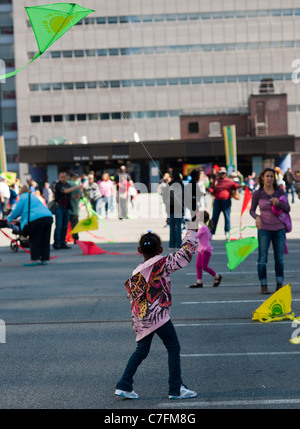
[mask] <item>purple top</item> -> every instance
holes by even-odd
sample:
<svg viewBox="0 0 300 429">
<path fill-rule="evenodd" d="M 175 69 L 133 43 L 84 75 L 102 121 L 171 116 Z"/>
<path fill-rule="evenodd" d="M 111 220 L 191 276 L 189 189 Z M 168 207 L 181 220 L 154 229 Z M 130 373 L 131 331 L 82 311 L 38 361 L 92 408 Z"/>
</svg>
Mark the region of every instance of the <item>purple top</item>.
<svg viewBox="0 0 300 429">
<path fill-rule="evenodd" d="M 282 188 L 278 188 L 272 195 L 268 195 L 262 188 L 254 192 L 252 198 L 252 202 L 250 212 L 250 214 L 255 220 L 258 215 L 256 213 L 256 209 L 259 205 L 260 213 L 260 218 L 262 222 L 262 229 L 272 231 L 276 231 L 285 228 L 285 224 L 273 213 L 271 209 L 272 205 L 270 198 L 279 198 L 284 195 L 286 195 Z M 289 213 L 290 209 L 289 204 L 279 201 L 278 207 L 285 213 Z"/>
</svg>

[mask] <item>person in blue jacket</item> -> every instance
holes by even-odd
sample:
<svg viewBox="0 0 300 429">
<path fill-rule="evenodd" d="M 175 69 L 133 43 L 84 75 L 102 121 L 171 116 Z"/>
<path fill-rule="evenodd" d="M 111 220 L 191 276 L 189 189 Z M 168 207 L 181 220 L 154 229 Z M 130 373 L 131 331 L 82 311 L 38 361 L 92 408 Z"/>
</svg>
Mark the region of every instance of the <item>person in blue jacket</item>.
<svg viewBox="0 0 300 429">
<path fill-rule="evenodd" d="M 29 191 L 28 187 L 23 186 L 20 191 L 20 198 L 15 208 L 7 218 L 7 221 L 14 223 L 17 218 L 21 217 L 21 232 L 28 222 L 28 211 L 29 213 L 29 221 L 30 225 L 29 234 L 30 249 L 31 255 L 31 262 L 23 265 L 28 266 L 46 265 L 50 258 L 50 242 L 51 228 L 53 221 L 53 216 L 50 210 L 42 204 L 42 202 L 33 194 Z M 30 199 L 30 211 L 29 208 L 29 197 Z"/>
</svg>

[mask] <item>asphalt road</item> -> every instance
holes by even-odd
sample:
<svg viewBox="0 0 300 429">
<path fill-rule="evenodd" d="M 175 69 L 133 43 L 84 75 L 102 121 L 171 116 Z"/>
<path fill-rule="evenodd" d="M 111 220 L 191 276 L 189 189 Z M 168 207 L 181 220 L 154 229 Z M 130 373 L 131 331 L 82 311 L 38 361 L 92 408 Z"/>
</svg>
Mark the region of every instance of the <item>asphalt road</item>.
<svg viewBox="0 0 300 429">
<path fill-rule="evenodd" d="M 252 313 L 267 297 L 261 296 L 256 271 L 257 252 L 252 254 L 232 272 L 228 271 L 224 240 L 221 235 L 213 243 L 214 251 L 210 265 L 224 276 L 219 288 L 212 288 L 213 279 L 204 273 L 204 289 L 191 290 L 187 287 L 195 281 L 195 258 L 187 268 L 173 274 L 172 281 L 173 302 L 171 315 L 181 343 L 182 374 L 185 384 L 199 393 L 196 398 L 183 401 L 169 401 L 168 396 L 168 371 L 166 350 L 158 338 L 154 338 L 150 354 L 136 374 L 134 387 L 140 398 L 134 401 L 123 400 L 114 396 L 114 387 L 121 375 L 129 357 L 135 348 L 135 338 L 131 325 L 131 316 L 124 283 L 140 260 L 136 253 L 136 242 L 106 243 L 99 245 L 104 249 L 132 254 L 123 256 L 105 255 L 83 256 L 78 246 L 52 253 L 58 257 L 45 266 L 23 267 L 29 256 L 22 251 L 12 253 L 2 237 L 0 249 L 0 317 L 5 323 L 7 343 L 0 344 L 1 409 L 70 409 L 135 410 L 186 410 L 214 408 L 282 408 L 287 409 L 300 408 L 300 347 L 288 342 L 295 330 L 290 320 L 265 324 L 251 321 Z M 286 283 L 292 283 L 292 311 L 300 317 L 299 245 L 300 241 L 295 233 L 289 241 L 289 254 L 285 257 Z M 147 229 L 147 225 L 132 219 L 121 222 L 107 221 L 116 237 L 120 228 L 128 232 L 139 227 Z M 275 291 L 273 255 L 270 251 L 268 268 L 270 290 Z M 298 206 L 295 210 L 295 218 L 298 226 Z"/>
</svg>

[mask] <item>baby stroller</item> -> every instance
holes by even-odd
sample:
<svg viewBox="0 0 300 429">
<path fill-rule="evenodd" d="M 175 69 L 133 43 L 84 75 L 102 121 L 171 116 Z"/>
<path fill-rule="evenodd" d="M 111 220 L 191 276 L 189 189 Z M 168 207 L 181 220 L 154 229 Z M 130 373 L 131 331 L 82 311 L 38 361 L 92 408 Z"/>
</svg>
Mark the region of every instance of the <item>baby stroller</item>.
<svg viewBox="0 0 300 429">
<path fill-rule="evenodd" d="M 29 248 L 30 246 L 28 237 L 24 237 L 21 233 L 20 223 L 18 220 L 14 225 L 6 221 L 8 220 L 0 220 L 0 229 L 2 228 L 6 228 L 11 229 L 13 234 L 15 237 L 12 242 L 11 240 L 10 247 L 11 249 L 14 253 L 18 252 L 20 246 L 24 248 Z"/>
</svg>

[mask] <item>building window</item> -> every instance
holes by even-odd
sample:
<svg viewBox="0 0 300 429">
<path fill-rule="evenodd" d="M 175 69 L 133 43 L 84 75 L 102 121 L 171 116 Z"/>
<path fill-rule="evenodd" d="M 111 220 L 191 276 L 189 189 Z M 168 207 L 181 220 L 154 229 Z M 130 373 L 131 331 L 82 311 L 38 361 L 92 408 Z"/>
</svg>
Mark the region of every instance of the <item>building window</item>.
<svg viewBox="0 0 300 429">
<path fill-rule="evenodd" d="M 54 91 L 58 90 L 62 90 L 62 83 L 53 83 L 52 86 L 53 90 L 56 90 Z"/>
<path fill-rule="evenodd" d="M 84 57 L 84 51 L 82 50 L 75 50 L 75 57 Z"/>
<path fill-rule="evenodd" d="M 91 57 L 96 56 L 96 50 L 94 49 L 88 49 L 84 52 L 86 52 L 87 57 Z"/>
<path fill-rule="evenodd" d="M 39 84 L 29 84 L 30 91 L 39 91 Z"/>
<path fill-rule="evenodd" d="M 76 85 L 76 89 L 85 89 L 85 82 L 76 82 L 75 87 Z"/>
<path fill-rule="evenodd" d="M 220 122 L 210 122 L 209 125 L 209 137 L 221 137 L 221 126 Z"/>
<path fill-rule="evenodd" d="M 51 87 L 50 89 L 50 83 L 43 83 L 42 85 L 41 83 L 41 87 L 40 85 L 42 91 L 50 91 Z"/>
<path fill-rule="evenodd" d="M 65 82 L 64 85 L 64 89 L 67 90 L 73 90 L 74 88 L 74 83 L 72 82 Z"/>
<path fill-rule="evenodd" d="M 90 113 L 92 114 L 88 114 L 88 118 L 90 121 L 94 120 L 98 120 L 99 118 L 99 117 L 98 113 Z"/>
<path fill-rule="evenodd" d="M 61 51 L 52 51 L 51 53 L 51 57 L 54 58 L 60 58 L 61 56 Z"/>
<path fill-rule="evenodd" d="M 107 56 L 107 49 L 98 49 L 97 52 L 98 52 L 98 56 Z"/>
<path fill-rule="evenodd" d="M 199 123 L 197 122 L 189 122 L 188 125 L 188 131 L 190 134 L 193 133 L 199 133 Z"/>
<path fill-rule="evenodd" d="M 97 24 L 105 24 L 106 22 L 106 18 L 104 17 L 97 17 L 96 20 Z"/>
<path fill-rule="evenodd" d="M 71 122 L 75 121 L 75 115 L 73 114 L 68 114 L 64 116 L 65 120 L 66 121 Z"/>
<path fill-rule="evenodd" d="M 113 80 L 115 81 L 110 81 L 110 84 L 111 88 L 119 88 L 120 86 L 120 81 L 118 80 Z"/>
<path fill-rule="evenodd" d="M 66 58 L 71 58 L 73 53 L 72 50 L 65 50 L 67 51 L 62 51 L 63 57 Z"/>
</svg>

